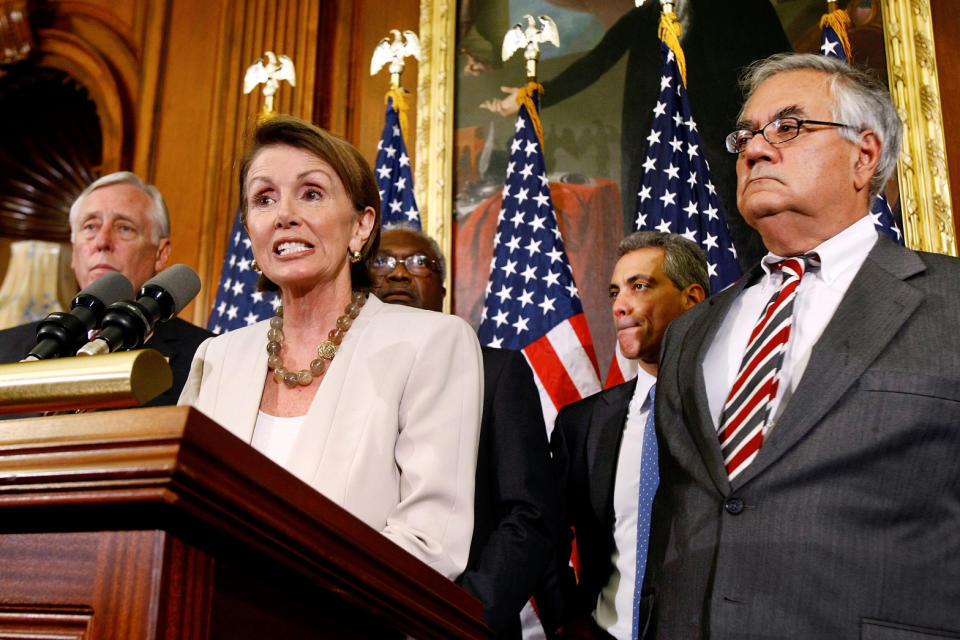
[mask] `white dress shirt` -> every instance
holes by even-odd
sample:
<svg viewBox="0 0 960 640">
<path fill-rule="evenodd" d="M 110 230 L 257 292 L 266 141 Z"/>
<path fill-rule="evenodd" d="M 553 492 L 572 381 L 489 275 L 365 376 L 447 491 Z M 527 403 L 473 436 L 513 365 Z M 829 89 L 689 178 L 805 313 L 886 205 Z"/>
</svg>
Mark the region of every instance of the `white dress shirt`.
<svg viewBox="0 0 960 640">
<path fill-rule="evenodd" d="M 657 378 L 639 368 L 636 388 L 629 405 L 617 461 L 613 498 L 614 502 L 614 548 L 611 558 L 614 568 L 607 583 L 599 594 L 594 616 L 599 626 L 619 640 L 631 638 L 636 564 L 637 526 L 641 456 L 643 448 L 645 426 L 650 409 L 649 392 Z"/>
<path fill-rule="evenodd" d="M 831 319 L 850 285 L 878 238 L 872 218 L 867 215 L 812 250 L 820 257 L 821 267 L 804 275 L 797 290 L 794 304 L 792 325 L 780 374 L 777 392 L 771 407 L 771 420 L 764 427 L 764 436 L 772 428 L 802 376 L 813 348 Z M 782 283 L 782 273 L 771 265 L 786 259 L 769 252 L 763 259 L 761 265 L 765 273 L 758 282 L 744 289 L 732 304 L 705 357 L 702 367 L 711 415 L 716 429 L 725 402 L 738 372 L 751 333 L 765 305 Z"/>
</svg>

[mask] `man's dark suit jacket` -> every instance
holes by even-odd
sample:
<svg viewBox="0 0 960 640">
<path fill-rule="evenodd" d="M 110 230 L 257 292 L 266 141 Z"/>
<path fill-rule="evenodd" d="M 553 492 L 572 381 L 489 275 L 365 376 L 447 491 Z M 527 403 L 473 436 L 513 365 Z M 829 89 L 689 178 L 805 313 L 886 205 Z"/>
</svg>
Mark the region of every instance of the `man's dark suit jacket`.
<svg viewBox="0 0 960 640">
<path fill-rule="evenodd" d="M 553 558 L 557 525 L 557 494 L 554 486 L 546 432 L 537 388 L 522 352 L 484 348 L 482 350 L 484 369 L 484 401 L 477 462 L 474 530 L 466 570 L 456 582 L 484 602 L 484 619 L 499 638 L 521 638 L 519 612 L 540 583 Z M 541 619 L 547 628 L 558 624 L 541 612 Z"/>
<path fill-rule="evenodd" d="M 901 248 L 881 235 L 813 349 L 803 375 L 753 462 L 731 483 L 724 469 L 715 428 L 708 409 L 702 362 L 730 305 L 757 271 L 675 320 L 668 330 L 659 372 L 656 411 L 661 480 L 654 507 L 646 588 L 651 590 L 657 638 L 828 638 L 840 640 L 960 637 L 960 298 L 960 260 Z"/>
<path fill-rule="evenodd" d="M 581 567 L 578 582 L 567 567 L 570 549 L 569 538 L 560 547 L 556 562 L 561 574 L 561 590 L 563 594 L 565 623 L 572 618 L 586 619 L 596 607 L 598 596 L 608 581 L 614 567 L 611 558 L 615 545 L 613 533 L 615 517 L 613 499 L 617 462 L 629 405 L 638 381 L 633 379 L 567 406 L 559 412 L 551 441 L 551 447 L 559 479 L 564 529 L 574 526 Z"/>
<path fill-rule="evenodd" d="M 173 374 L 173 387 L 142 406 L 175 405 L 188 375 L 194 353 L 202 341 L 215 334 L 175 317 L 170 321 L 159 324 L 146 346 L 157 350 L 167 358 Z M 35 322 L 21 325 L 0 331 L 0 363 L 19 362 L 36 343 L 36 333 L 39 322 Z"/>
</svg>

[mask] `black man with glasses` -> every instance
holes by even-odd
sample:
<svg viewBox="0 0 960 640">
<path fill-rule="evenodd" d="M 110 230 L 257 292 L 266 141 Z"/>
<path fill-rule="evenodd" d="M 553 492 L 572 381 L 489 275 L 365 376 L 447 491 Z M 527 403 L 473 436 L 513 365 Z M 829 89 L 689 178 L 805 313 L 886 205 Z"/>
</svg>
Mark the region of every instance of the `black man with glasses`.
<svg viewBox="0 0 960 640">
<path fill-rule="evenodd" d="M 484 371 L 484 394 L 476 473 L 474 527 L 467 567 L 456 582 L 484 603 L 484 618 L 498 639 L 521 639 L 521 627 L 554 630 L 560 623 L 558 592 L 549 589 L 550 597 L 538 598 L 538 611 L 525 604 L 536 591 L 547 592 L 544 584 L 552 559 L 557 544 L 559 500 L 555 490 L 545 426 L 538 393 L 531 370 L 521 352 L 481 347 Z M 443 306 L 445 265 L 443 254 L 435 240 L 411 226 L 393 225 L 382 230 L 379 251 L 370 268 L 374 294 L 383 301 L 440 312 Z"/>
<path fill-rule="evenodd" d="M 860 70 L 825 56 L 787 53 L 754 63 L 743 76 L 747 102 L 725 143 L 737 159 L 737 204 L 745 220 L 760 233 L 769 253 L 738 282 L 672 322 L 664 341 L 655 407 L 662 477 L 653 512 L 646 587 L 653 603 L 650 638 L 960 638 L 960 310 L 960 260 L 899 247 L 874 228 L 868 206 L 894 173 L 902 127 L 884 84 Z"/>
</svg>

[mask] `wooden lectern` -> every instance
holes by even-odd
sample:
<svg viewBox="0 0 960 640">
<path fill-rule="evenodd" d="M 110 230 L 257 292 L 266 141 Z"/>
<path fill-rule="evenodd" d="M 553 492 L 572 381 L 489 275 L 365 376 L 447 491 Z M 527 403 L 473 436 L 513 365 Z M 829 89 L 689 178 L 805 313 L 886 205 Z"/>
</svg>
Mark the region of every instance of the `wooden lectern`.
<svg viewBox="0 0 960 640">
<path fill-rule="evenodd" d="M 142 639 L 403 638 L 486 638 L 489 633 L 482 620 L 480 602 L 195 410 L 187 407 L 163 407 L 0 421 L 0 638 L 123 640 Z"/>
</svg>

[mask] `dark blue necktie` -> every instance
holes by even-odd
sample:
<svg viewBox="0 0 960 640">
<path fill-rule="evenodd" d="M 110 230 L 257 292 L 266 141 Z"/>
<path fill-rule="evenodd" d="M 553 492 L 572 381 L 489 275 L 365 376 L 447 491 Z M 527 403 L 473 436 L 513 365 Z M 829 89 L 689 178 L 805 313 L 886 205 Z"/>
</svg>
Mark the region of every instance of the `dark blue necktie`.
<svg viewBox="0 0 960 640">
<path fill-rule="evenodd" d="M 636 567 L 633 606 L 633 638 L 637 639 L 639 630 L 639 607 L 641 596 L 641 590 L 646 566 L 653 499 L 659 483 L 658 464 L 658 454 L 654 418 L 654 398 L 656 383 L 649 390 L 649 412 L 645 423 L 641 459 L 637 523 Z"/>
</svg>

